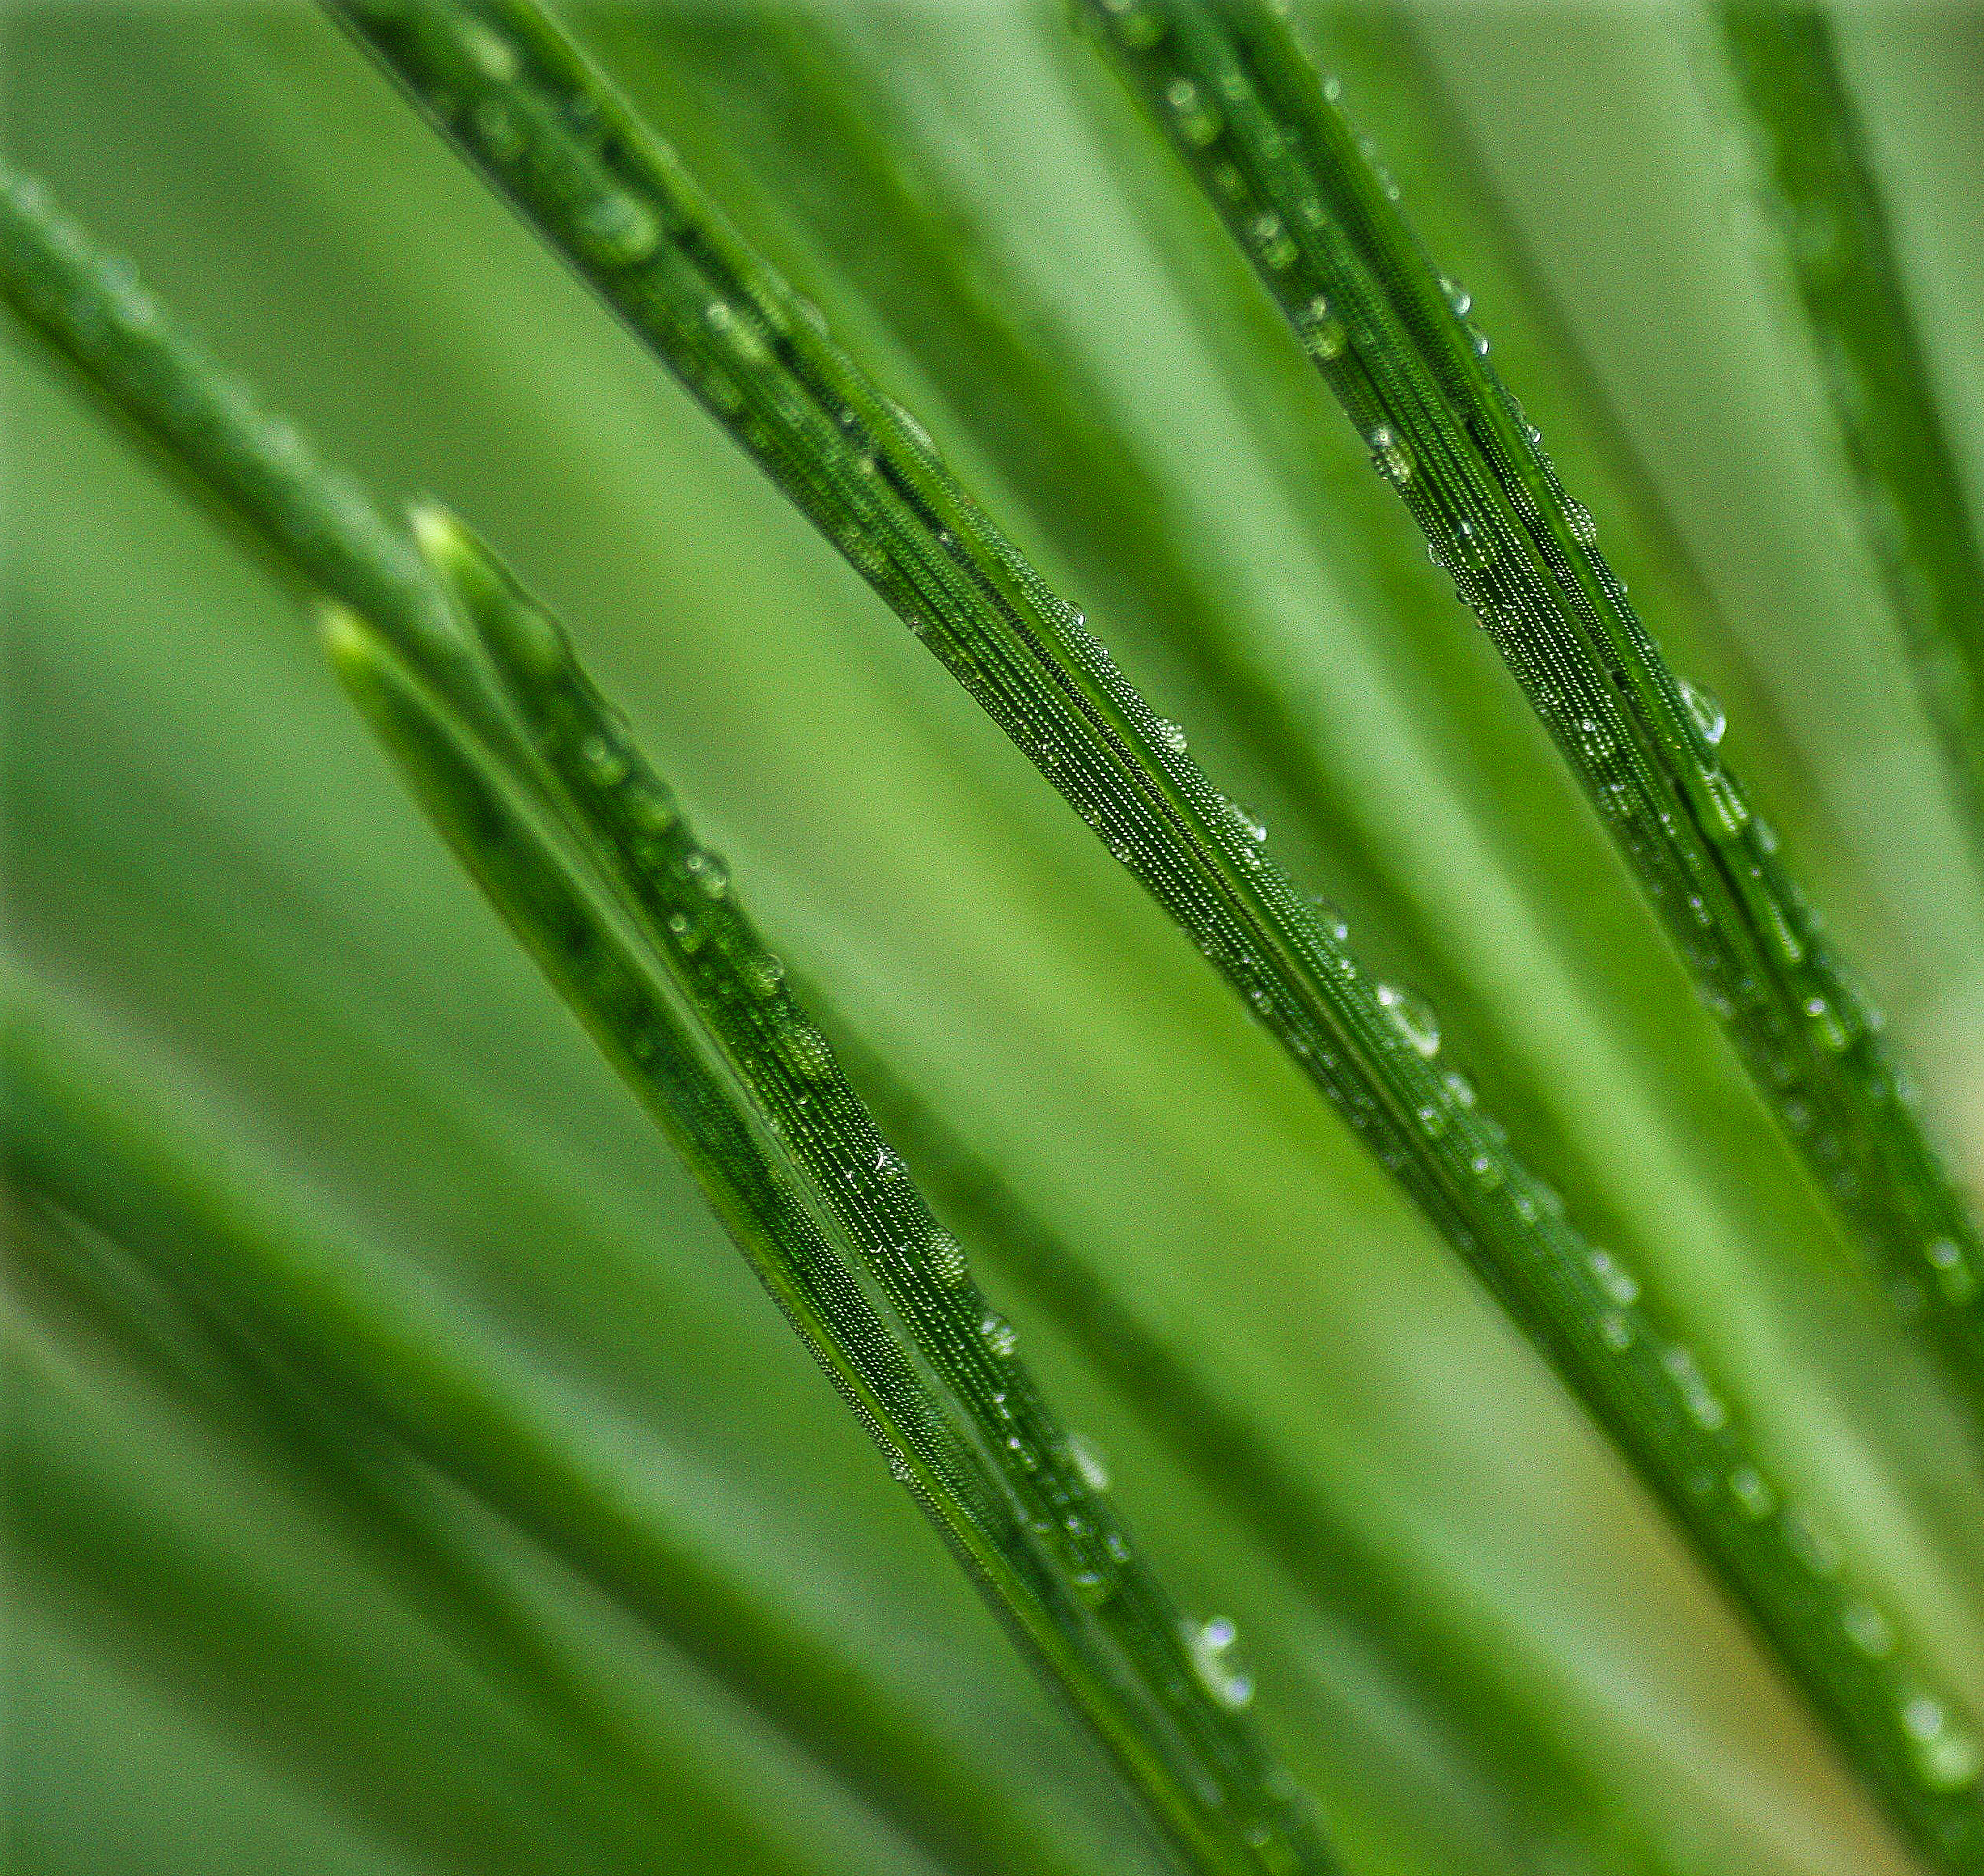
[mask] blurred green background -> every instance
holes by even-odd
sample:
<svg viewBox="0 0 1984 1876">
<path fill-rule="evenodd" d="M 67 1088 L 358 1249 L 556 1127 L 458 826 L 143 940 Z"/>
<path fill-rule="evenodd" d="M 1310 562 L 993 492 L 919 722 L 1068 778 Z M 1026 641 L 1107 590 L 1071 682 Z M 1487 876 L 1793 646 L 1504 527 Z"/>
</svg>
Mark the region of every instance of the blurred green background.
<svg viewBox="0 0 1984 1876">
<path fill-rule="evenodd" d="M 11 1866 L 23 1872 L 681 1870 L 1066 1872 L 1163 1867 L 1102 1768 L 1035 1683 L 712 1221 L 699 1197 L 404 797 L 326 669 L 300 596 L 15 324 L 4 381 L 8 967 L 147 1102 L 584 1456 L 681 1566 L 615 1583 L 406 1444 L 331 1369 L 223 1297 L 190 1300 L 29 1203 L 14 1213 L 6 1781 Z M 1200 961 L 858 580 L 311 7 L 8 4 L 3 15 L 9 157 L 40 175 L 231 367 L 392 500 L 432 494 L 470 520 L 570 622 L 794 968 L 1277 1464 L 1285 1493 L 1197 1463 L 1135 1374 L 1042 1293 L 1025 1259 L 975 1245 L 1057 1398 L 1175 1588 L 1238 1623 L 1264 1725 L 1356 1871 L 1883 1872 L 1904 1858 L 1737 1619 L 1625 1469 L 1353 1141 Z M 951 460 L 1386 973 L 1428 993 L 1449 1046 L 1568 1197 L 1723 1374 L 1780 1471 L 1973 1711 L 1984 1703 L 1984 1490 L 1938 1377 L 1916 1356 L 1775 1135 L 1607 844 L 1472 623 L 1189 187 L 1059 12 L 1025 0 L 567 12 L 754 237 L 918 414 Z M 1678 665 L 1727 706 L 1729 748 L 1862 969 L 1920 1080 L 1925 1108 L 1973 1189 L 1984 1180 L 1984 900 L 1864 546 L 1770 236 L 1748 196 L 1701 21 L 1678 8 L 1310 9 L 1435 256 L 1472 290 L 1506 375 Z M 1857 7 L 1842 16 L 1934 375 L 1974 501 L 1984 501 L 1984 13 Z"/>
</svg>

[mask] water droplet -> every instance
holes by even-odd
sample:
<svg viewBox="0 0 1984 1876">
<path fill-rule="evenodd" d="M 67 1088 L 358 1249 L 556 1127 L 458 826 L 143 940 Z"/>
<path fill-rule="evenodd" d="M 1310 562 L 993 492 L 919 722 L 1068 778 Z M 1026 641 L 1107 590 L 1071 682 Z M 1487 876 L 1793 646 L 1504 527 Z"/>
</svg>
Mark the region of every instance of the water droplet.
<svg viewBox="0 0 1984 1876">
<path fill-rule="evenodd" d="M 1465 1076 L 1457 1071 L 1451 1071 L 1444 1076 L 1442 1083 L 1449 1099 L 1458 1109 L 1472 1110 L 1478 1101 L 1476 1092 Z"/>
<path fill-rule="evenodd" d="M 1463 320 L 1472 309 L 1472 301 L 1471 293 L 1452 278 L 1442 275 L 1440 282 L 1442 290 L 1454 316 Z"/>
<path fill-rule="evenodd" d="M 1569 531 L 1575 539 L 1588 547 L 1596 544 L 1597 534 L 1596 523 L 1589 509 L 1574 498 L 1565 497 L 1563 507 Z"/>
<path fill-rule="evenodd" d="M 1818 1043 L 1833 1054 L 1843 1053 L 1851 1046 L 1857 1035 L 1857 1027 L 1850 1006 L 1828 1000 L 1824 996 L 1814 995 L 1807 999 L 1803 1006 L 1804 1012 L 1813 1025 Z"/>
<path fill-rule="evenodd" d="M 963 1283 L 967 1275 L 967 1260 L 962 1245 L 956 1237 L 948 1231 L 940 1228 L 932 1232 L 925 1246 L 925 1260 L 932 1276 L 946 1287 L 955 1287 Z"/>
<path fill-rule="evenodd" d="M 1242 804 L 1229 798 L 1223 798 L 1224 811 L 1228 820 L 1252 841 L 1258 843 L 1266 840 L 1268 831 L 1264 822 Z"/>
<path fill-rule="evenodd" d="M 1259 215 L 1249 225 L 1249 239 L 1262 263 L 1272 271 L 1284 271 L 1295 261 L 1299 252 L 1296 244 L 1278 216 L 1270 212 Z"/>
<path fill-rule="evenodd" d="M 1223 1706 L 1234 1710 L 1246 1707 L 1253 1697 L 1253 1679 L 1227 1657 L 1237 1638 L 1233 1623 L 1224 1617 L 1215 1617 L 1198 1626 L 1186 1628 L 1185 1639 L 1194 1671 L 1208 1693 Z"/>
<path fill-rule="evenodd" d="M 1077 1591 L 1087 1603 L 1099 1606 L 1106 1602 L 1114 1592 L 1116 1584 L 1111 1576 L 1084 1562 L 1072 1571 L 1071 1580 Z"/>
<path fill-rule="evenodd" d="M 1163 37 L 1166 22 L 1161 15 L 1137 0 L 1103 0 L 1104 8 L 1114 18 L 1118 35 L 1125 46 L 1134 50 L 1148 49 Z"/>
<path fill-rule="evenodd" d="M 889 1470 L 898 1483 L 907 1485 L 913 1482 L 914 1474 L 907 1460 L 900 1453 L 891 1453 L 888 1460 Z"/>
<path fill-rule="evenodd" d="M 1935 1738 L 1944 1730 L 1947 1724 L 1947 1715 L 1940 1703 L 1929 1695 L 1917 1693 L 1906 1700 L 1902 1707 L 1900 1716 L 1904 1730 L 1913 1738 L 1919 1741 Z"/>
<path fill-rule="evenodd" d="M 988 1312 L 981 1321 L 980 1332 L 988 1347 L 994 1355 L 1003 1359 L 1011 1356 L 1017 1347 L 1017 1335 L 1011 1324 L 995 1312 Z"/>
<path fill-rule="evenodd" d="M 1953 1722 L 1940 1702 L 1926 1694 L 1917 1693 L 1904 1702 L 1899 1716 L 1913 1747 L 1917 1775 L 1924 1784 L 1938 1791 L 1956 1791 L 1974 1782 L 1984 1768 L 1984 1756 L 1972 1735 Z"/>
<path fill-rule="evenodd" d="M 1635 1331 L 1628 1318 L 1619 1312 L 1608 1312 L 1600 1320 L 1600 1334 L 1607 1346 L 1616 1352 L 1622 1352 L 1633 1345 L 1636 1338 Z"/>
<path fill-rule="evenodd" d="M 1505 1181 L 1505 1170 L 1499 1159 L 1485 1153 L 1475 1153 L 1469 1164 L 1477 1184 L 1485 1191 L 1497 1190 Z"/>
<path fill-rule="evenodd" d="M 1695 727 L 1707 745 L 1713 748 L 1720 743 L 1726 731 L 1726 718 L 1721 706 L 1710 692 L 1684 678 L 1678 681 L 1680 695 Z"/>
<path fill-rule="evenodd" d="M 1070 1433 L 1067 1440 L 1069 1458 L 1076 1473 L 1088 1490 L 1098 1492 L 1106 1491 L 1109 1485 L 1109 1476 L 1105 1461 L 1099 1451 L 1079 1433 Z"/>
<path fill-rule="evenodd" d="M 585 738 L 578 752 L 580 767 L 588 782 L 600 789 L 611 788 L 627 776 L 630 764 L 626 751 L 614 741 L 604 736 L 596 734 Z"/>
<path fill-rule="evenodd" d="M 1403 486 L 1410 477 L 1413 472 L 1412 460 L 1406 446 L 1389 424 L 1380 423 L 1373 428 L 1367 440 L 1372 450 L 1374 466 L 1384 478 L 1397 486 Z"/>
<path fill-rule="evenodd" d="M 660 242 L 660 226 L 652 210 L 625 191 L 613 190 L 595 197 L 578 214 L 577 227 L 580 239 L 590 256 L 603 264 L 622 268 L 636 266 L 652 256 Z"/>
<path fill-rule="evenodd" d="M 1732 1496 L 1745 1515 L 1754 1521 L 1760 1521 L 1770 1516 L 1777 1508 L 1776 1492 L 1753 1465 L 1744 1464 L 1734 1469 L 1729 1476 L 1729 1489 Z"/>
<path fill-rule="evenodd" d="M 1707 812 L 1702 819 L 1703 830 L 1711 839 L 1722 842 L 1733 840 L 1748 823 L 1750 816 L 1748 804 L 1733 780 L 1720 768 L 1709 768 L 1702 771 L 1699 779 L 1702 789 L 1707 798 Z"/>
<path fill-rule="evenodd" d="M 500 84 L 512 82 L 520 73 L 520 61 L 514 46 L 491 26 L 480 20 L 470 18 L 457 22 L 456 43 L 479 74 L 487 80 Z"/>
<path fill-rule="evenodd" d="M 1222 126 L 1220 115 L 1192 80 L 1180 77 L 1173 80 L 1166 90 L 1165 98 L 1180 138 L 1193 148 L 1204 148 L 1218 138 Z"/>
<path fill-rule="evenodd" d="M 769 360 L 771 354 L 753 322 L 743 317 L 728 303 L 720 299 L 711 301 L 705 309 L 705 320 L 715 337 L 738 362 L 748 367 L 760 366 Z"/>
<path fill-rule="evenodd" d="M 1177 755 L 1185 753 L 1188 747 L 1187 734 L 1177 723 L 1160 717 L 1156 722 L 1157 739 L 1162 748 Z"/>
<path fill-rule="evenodd" d="M 1455 557 L 1459 564 L 1473 569 L 1483 568 L 1491 564 L 1494 557 L 1492 540 L 1465 516 L 1456 521 L 1453 533 Z"/>
<path fill-rule="evenodd" d="M 1317 921 L 1326 935 L 1335 942 L 1341 944 L 1348 938 L 1348 925 L 1341 910 L 1328 899 L 1319 896 L 1310 899 L 1311 909 Z"/>
<path fill-rule="evenodd" d="M 1376 997 L 1398 1030 L 1418 1054 L 1429 1059 L 1437 1053 L 1440 1045 L 1440 1034 L 1436 1017 L 1429 1005 L 1415 993 L 1386 984 L 1379 984 Z"/>
<path fill-rule="evenodd" d="M 1880 1611 L 1864 1598 L 1857 1598 L 1846 1604 L 1841 1615 L 1841 1623 L 1853 1646 L 1864 1655 L 1876 1659 L 1885 1658 L 1892 1653 L 1895 1644 L 1892 1628 Z"/>
<path fill-rule="evenodd" d="M 1705 1430 L 1716 1430 L 1728 1423 L 1727 1407 L 1711 1389 L 1693 1353 L 1676 1344 L 1663 1354 L 1663 1365 L 1680 1394 L 1684 1410 Z"/>
<path fill-rule="evenodd" d="M 1936 1273 L 1938 1283 L 1951 1303 L 1966 1304 L 1976 1296 L 1979 1286 L 1977 1274 L 1960 1246 L 1951 1239 L 1943 1237 L 1932 1241 L 1925 1248 L 1926 1258 Z"/>
</svg>

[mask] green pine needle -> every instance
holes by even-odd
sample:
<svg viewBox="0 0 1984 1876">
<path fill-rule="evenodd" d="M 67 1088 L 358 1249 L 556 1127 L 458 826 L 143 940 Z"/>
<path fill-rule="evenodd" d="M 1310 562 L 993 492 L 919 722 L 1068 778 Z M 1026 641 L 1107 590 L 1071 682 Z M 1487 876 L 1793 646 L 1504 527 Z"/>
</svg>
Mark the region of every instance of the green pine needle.
<svg viewBox="0 0 1984 1876">
<path fill-rule="evenodd" d="M 1716 7 L 1743 120 L 1755 149 L 1760 198 L 1781 239 L 1785 267 L 1812 335 L 1815 359 L 1850 471 L 1857 520 L 1913 660 L 1917 689 L 1968 814 L 1973 839 L 1984 844 L 1984 558 L 1929 377 L 1886 212 L 1826 15 L 1815 8 L 1771 0 Z"/>
<path fill-rule="evenodd" d="M 970 1277 L 958 1241 L 939 1225 L 838 1070 L 827 1043 L 783 985 L 783 968 L 739 909 L 724 861 L 700 844 L 573 660 L 564 637 L 457 525 L 432 511 L 420 517 L 423 545 L 477 630 L 542 766 L 537 778 L 519 776 L 352 614 L 337 615 L 331 640 L 343 676 L 444 836 L 675 1144 L 761 1278 L 966 1568 L 1100 1738 L 1155 1818 L 1205 1871 L 1300 1871 L 1330 1867 L 1292 1787 L 1237 1716 L 1252 1688 L 1222 1657 L 1228 1635 L 1186 1624 L 1159 1586 L 1016 1355 L 1016 1335 Z"/>
</svg>

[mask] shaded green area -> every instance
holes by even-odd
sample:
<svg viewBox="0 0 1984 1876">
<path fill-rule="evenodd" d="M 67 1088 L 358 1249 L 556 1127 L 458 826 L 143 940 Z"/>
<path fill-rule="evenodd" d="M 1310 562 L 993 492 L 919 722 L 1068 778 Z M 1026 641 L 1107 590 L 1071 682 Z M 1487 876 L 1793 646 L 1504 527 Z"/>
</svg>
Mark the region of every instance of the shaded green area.
<svg viewBox="0 0 1984 1876">
<path fill-rule="evenodd" d="M 356 1499 L 269 1409 L 265 1387 L 175 1379 L 200 1335 L 155 1297 L 97 1293 L 116 1247 L 19 1233 L 9 1800 L 22 1868 L 1159 1867 L 1105 1775 L 1038 1691 L 720 1237 L 698 1199 L 419 824 L 327 679 L 294 597 L 11 331 L 6 353 L 8 948 L 92 1020 L 129 1073 L 195 1106 L 274 1192 L 305 1194 L 513 1376 L 527 1374 L 644 1492 L 672 1491 L 747 1605 L 832 1643 L 916 1736 L 945 1741 L 991 1821 L 961 1833 L 904 1765 L 842 1769 L 796 1717 L 837 1682 L 719 1674 L 702 1659 L 692 1611 L 632 1620 L 416 1469 L 421 1525 L 485 1587 L 422 1582 L 378 1493 Z M 1044 1300 L 1010 1311 L 1056 1397 L 1105 1454 L 1118 1500 L 1199 1615 L 1229 1615 L 1264 1728 L 1294 1765 L 1352 1869 L 1868 1870 L 1902 1866 L 1828 1752 L 1614 1462 L 1325 1113 L 1004 741 L 331 29 L 307 14 L 10 15 L 7 145 L 319 439 L 392 494 L 433 493 L 468 516 L 573 625 L 791 963 L 1384 1581 L 1383 1594 L 1296 1570 Z M 704 15 L 599 21 L 594 43 L 945 446 L 1392 980 L 1418 985 L 1540 1166 L 1659 1297 L 1721 1372 L 1777 1465 L 1807 1483 L 1899 1633 L 1973 1707 L 1984 1683 L 1976 1464 L 1937 1380 L 1843 1277 L 1816 1203 L 1480 641 L 1189 195 L 1056 10 L 836 11 L 830 24 L 880 107 L 864 119 L 910 191 L 940 186 L 968 215 L 919 232 Z M 1512 382 L 1610 527 L 1651 492 L 1693 571 L 1657 527 L 1621 569 L 1737 750 L 1822 907 L 1851 936 L 1958 1158 L 1976 1167 L 1979 888 L 1941 795 L 1898 640 L 1851 554 L 1836 548 L 1826 457 L 1807 442 L 1794 352 L 1740 242 L 1724 234 L 1720 127 L 1691 90 L 1680 35 L 1658 15 L 1411 22 L 1447 91 L 1370 19 L 1343 59 L 1419 213 L 1451 228 Z M 1961 19 L 1855 27 L 1933 371 L 1958 386 L 1975 308 L 1938 290 L 1974 272 L 1962 155 L 1976 127 L 1946 101 L 1973 29 Z M 573 1642 L 640 1741 L 615 1758 L 464 1615 L 501 1600 Z M 1177 618 L 1221 621 L 1231 651 L 1287 686 L 1277 723 L 1225 690 Z M 1472 219 L 1457 162 L 1481 160 L 1522 247 Z M 928 241 L 1019 338 L 923 263 Z M 1158 551 L 1110 543 L 1146 500 Z"/>
</svg>

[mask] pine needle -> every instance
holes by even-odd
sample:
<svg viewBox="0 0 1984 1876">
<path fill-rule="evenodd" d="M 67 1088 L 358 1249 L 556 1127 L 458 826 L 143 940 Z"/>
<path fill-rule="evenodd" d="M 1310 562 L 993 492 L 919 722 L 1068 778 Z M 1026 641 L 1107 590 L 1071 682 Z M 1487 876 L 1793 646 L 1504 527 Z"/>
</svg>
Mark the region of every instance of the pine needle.
<svg viewBox="0 0 1984 1876">
<path fill-rule="evenodd" d="M 1714 9 L 1757 164 L 1759 191 L 1812 337 L 1818 371 L 1847 460 L 1860 528 L 1911 657 L 1918 693 L 1938 737 L 1973 840 L 1984 846 L 1984 557 L 1930 380 L 1888 215 L 1867 156 L 1865 134 L 1840 67 L 1833 28 L 1817 7 L 1746 0 Z"/>
</svg>

